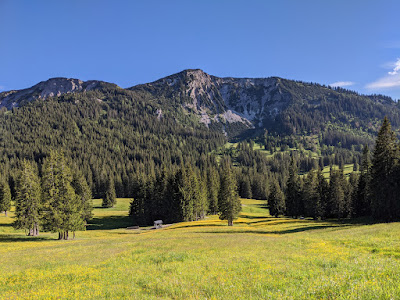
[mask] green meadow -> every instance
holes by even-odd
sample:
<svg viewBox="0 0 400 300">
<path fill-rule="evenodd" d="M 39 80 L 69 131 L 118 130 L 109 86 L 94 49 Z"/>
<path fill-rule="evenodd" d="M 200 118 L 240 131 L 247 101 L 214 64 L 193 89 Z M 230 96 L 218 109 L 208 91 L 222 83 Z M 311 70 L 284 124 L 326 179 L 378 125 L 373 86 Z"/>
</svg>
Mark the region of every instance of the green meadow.
<svg viewBox="0 0 400 300">
<path fill-rule="evenodd" d="M 127 230 L 130 223 L 127 217 L 130 199 L 119 199 L 116 207 L 108 209 L 100 208 L 100 200 L 94 200 L 94 217 L 85 232 L 77 232 L 75 240 L 58 241 L 55 233 L 41 233 L 39 237 L 31 238 L 11 227 L 13 212 L 7 217 L 0 215 L 0 299 L 7 299 L 400 299 L 400 223 L 376 224 L 319 221 L 269 217 L 264 201 L 242 199 L 243 211 L 232 227 L 228 227 L 226 221 L 220 221 L 217 216 L 210 216 L 205 220 L 187 223 L 180 223 L 161 229 L 142 228 L 138 230 Z"/>
</svg>

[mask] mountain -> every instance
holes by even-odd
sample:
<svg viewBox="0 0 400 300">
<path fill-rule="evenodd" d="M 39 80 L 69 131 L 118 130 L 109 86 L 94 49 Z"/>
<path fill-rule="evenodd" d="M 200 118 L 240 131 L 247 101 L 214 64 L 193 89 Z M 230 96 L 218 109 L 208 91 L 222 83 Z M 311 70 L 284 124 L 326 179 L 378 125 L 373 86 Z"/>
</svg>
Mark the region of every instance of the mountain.
<svg viewBox="0 0 400 300">
<path fill-rule="evenodd" d="M 380 95 L 364 96 L 348 90 L 311 83 L 289 80 L 277 77 L 261 78 L 222 78 L 210 75 L 197 68 L 196 70 L 186 70 L 151 83 L 139 85 L 129 88 L 129 90 L 148 94 L 148 98 L 162 98 L 171 103 L 180 103 L 187 112 L 197 115 L 200 122 L 209 127 L 214 124 L 224 124 L 224 132 L 229 127 L 229 136 L 234 137 L 253 128 L 256 133 L 266 129 L 271 132 L 288 134 L 310 132 L 323 132 L 328 126 L 360 128 L 366 131 L 370 130 L 375 131 L 377 124 L 387 114 L 395 126 L 400 125 L 399 110 L 398 105 L 391 98 Z"/>
<path fill-rule="evenodd" d="M 78 79 L 67 78 L 63 78 L 52 78 L 46 81 L 43 81 L 29 88 L 20 90 L 14 90 L 0 93 L 0 108 L 5 107 L 10 110 L 13 107 L 18 107 L 28 102 L 38 99 L 45 99 L 49 97 L 56 97 L 64 94 L 101 89 L 107 86 L 117 87 L 117 85 L 100 81 L 92 80 L 84 82 Z"/>
<path fill-rule="evenodd" d="M 134 91 L 142 91 L 150 93 L 154 97 L 163 97 L 169 99 L 175 99 L 181 102 L 185 109 L 200 116 L 200 122 L 208 126 L 213 122 L 232 123 L 240 123 L 249 128 L 253 128 L 256 126 L 262 126 L 263 119 L 270 119 L 275 117 L 283 107 L 287 106 L 290 96 L 283 91 L 280 86 L 281 79 L 275 77 L 258 79 L 244 78 L 240 79 L 232 78 L 221 78 L 209 75 L 201 70 L 198 69 L 194 70 L 186 70 L 151 83 L 135 86 L 128 89 Z"/>
<path fill-rule="evenodd" d="M 118 197 L 132 197 L 135 183 L 153 179 L 164 170 L 171 171 L 184 164 L 194 165 L 200 169 L 220 161 L 214 155 L 231 156 L 237 166 L 252 169 L 241 173 L 251 177 L 251 185 L 257 188 L 254 178 L 266 176 L 286 170 L 290 160 L 289 151 L 295 151 L 299 159 L 299 169 L 303 172 L 309 171 L 315 164 L 317 156 L 320 167 L 334 164 L 359 162 L 363 144 L 372 145 L 382 119 L 387 115 L 396 131 L 400 125 L 400 110 L 398 104 L 388 97 L 377 95 L 365 96 L 347 90 L 275 77 L 265 78 L 222 78 L 210 75 L 200 70 L 186 70 L 153 82 L 124 89 L 114 84 L 100 81 L 82 81 L 78 79 L 53 78 L 23 90 L 0 93 L 0 172 L 13 183 L 24 159 L 40 163 L 52 149 L 63 151 L 69 161 L 80 169 L 87 179 L 96 197 L 101 197 L 107 182 L 114 179 Z M 249 144 L 239 143 L 237 148 L 224 148 L 227 141 L 242 141 L 252 139 Z M 254 140 L 263 151 L 253 151 Z M 284 182 L 284 172 L 279 181 Z"/>
<path fill-rule="evenodd" d="M 157 114 L 159 118 L 167 111 L 172 109 L 182 109 L 181 116 L 177 111 L 174 117 L 182 120 L 182 114 L 188 114 L 197 119 L 199 124 L 203 124 L 210 129 L 225 133 L 230 138 L 251 134 L 255 136 L 266 130 L 280 134 L 296 134 L 310 132 L 319 133 L 323 132 L 328 128 L 338 128 L 349 127 L 371 133 L 375 132 L 380 121 L 386 114 L 396 128 L 400 123 L 400 111 L 397 103 L 388 97 L 380 95 L 367 96 L 358 94 L 352 91 L 311 83 L 289 80 L 277 77 L 261 78 L 222 78 L 210 75 L 199 69 L 189 69 L 149 83 L 134 86 L 125 90 L 132 97 L 158 105 Z M 12 108 L 21 106 L 36 99 L 40 99 L 95 90 L 112 90 L 120 87 L 115 84 L 92 80 L 84 82 L 78 79 L 58 78 L 53 78 L 26 89 L 0 93 L 0 107 Z"/>
</svg>

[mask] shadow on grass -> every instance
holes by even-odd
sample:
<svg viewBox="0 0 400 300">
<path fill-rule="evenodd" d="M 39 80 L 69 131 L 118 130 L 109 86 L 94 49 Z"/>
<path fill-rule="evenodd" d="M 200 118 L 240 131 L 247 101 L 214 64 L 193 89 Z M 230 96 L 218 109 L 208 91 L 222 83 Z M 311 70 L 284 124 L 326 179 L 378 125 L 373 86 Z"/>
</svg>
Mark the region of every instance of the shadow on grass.
<svg viewBox="0 0 400 300">
<path fill-rule="evenodd" d="M 169 230 L 171 230 L 183 228 L 189 228 L 194 227 L 192 228 L 199 227 L 220 227 L 227 226 L 224 224 L 192 224 L 179 226 L 178 224 L 180 223 L 175 223 L 178 225 L 172 228 L 169 228 Z"/>
<path fill-rule="evenodd" d="M 86 229 L 89 230 L 109 230 L 114 229 L 125 228 L 129 226 L 132 226 L 132 219 L 128 216 L 108 216 L 106 217 L 102 217 L 96 218 L 96 217 L 89 221 L 87 226 Z"/>
<path fill-rule="evenodd" d="M 264 209 L 269 209 L 268 205 L 265 203 L 261 203 L 263 204 L 252 204 L 251 206 L 259 208 Z M 264 200 L 259 200 L 262 201 Z M 250 207 L 250 206 L 246 206 L 249 207 Z"/>
<path fill-rule="evenodd" d="M 350 226 L 352 225 L 346 225 L 338 227 L 339 226 L 331 225 L 324 225 L 320 226 L 307 226 L 291 229 L 279 231 L 257 230 L 240 230 L 240 227 L 236 227 L 238 228 L 233 227 L 233 230 L 210 231 L 196 232 L 199 233 L 205 233 L 226 234 L 249 234 L 247 233 L 260 234 L 281 235 L 297 233 L 301 232 L 331 228 L 341 228 Z"/>
<path fill-rule="evenodd" d="M 250 221 L 245 223 L 249 225 L 255 224 L 262 223 L 276 222 L 280 220 L 279 219 L 275 219 L 269 218 L 270 219 L 265 219 L 257 221 Z M 288 222 L 284 222 L 287 223 L 300 223 L 297 221 L 286 221 Z"/>
<path fill-rule="evenodd" d="M 261 216 L 256 216 L 248 215 L 248 213 L 241 213 L 240 217 L 246 219 L 265 219 L 269 217 L 267 215 Z"/>
<path fill-rule="evenodd" d="M 17 242 L 31 242 L 48 241 L 55 240 L 52 238 L 47 237 L 43 237 L 37 236 L 38 237 L 27 236 L 23 236 L 7 234 L 8 235 L 2 234 L 0 236 L 0 243 Z"/>
<path fill-rule="evenodd" d="M 12 227 L 12 223 L 6 223 L 8 224 L 0 223 L 0 227 Z"/>
</svg>

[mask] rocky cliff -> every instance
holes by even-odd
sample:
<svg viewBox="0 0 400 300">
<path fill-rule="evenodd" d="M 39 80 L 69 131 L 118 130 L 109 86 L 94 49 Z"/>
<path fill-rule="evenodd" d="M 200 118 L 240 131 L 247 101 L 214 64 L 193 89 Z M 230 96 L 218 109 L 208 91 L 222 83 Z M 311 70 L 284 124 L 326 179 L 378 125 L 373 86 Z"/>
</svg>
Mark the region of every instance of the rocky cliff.
<svg viewBox="0 0 400 300">
<path fill-rule="evenodd" d="M 0 107 L 7 107 L 8 109 L 22 105 L 27 102 L 37 99 L 45 99 L 49 97 L 55 97 L 64 94 L 93 90 L 102 88 L 105 85 L 109 85 L 116 86 L 116 85 L 94 80 L 87 81 L 85 82 L 79 79 L 65 78 L 52 78 L 46 81 L 43 81 L 29 88 L 21 90 L 16 90 L 0 93 Z"/>
</svg>

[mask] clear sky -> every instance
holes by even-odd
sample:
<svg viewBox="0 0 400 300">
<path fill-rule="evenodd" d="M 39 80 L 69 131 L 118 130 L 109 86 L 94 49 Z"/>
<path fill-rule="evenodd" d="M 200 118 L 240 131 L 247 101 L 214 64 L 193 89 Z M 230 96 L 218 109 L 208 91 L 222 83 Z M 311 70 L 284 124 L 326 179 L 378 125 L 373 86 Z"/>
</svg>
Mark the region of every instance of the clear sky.
<svg viewBox="0 0 400 300">
<path fill-rule="evenodd" d="M 382 93 L 400 100 L 400 1 L 371 0 L 302 0 L 284 1 L 186 0 L 178 1 L 170 0 L 150 1 L 54 0 L 0 0 L 0 91 L 25 88 L 52 77 L 71 77 L 85 80 L 94 79 L 112 82 L 124 87 L 152 81 L 188 68 L 200 68 L 211 75 L 241 77 L 263 77 L 276 76 L 304 81 L 339 85 L 363 93 Z"/>
</svg>

